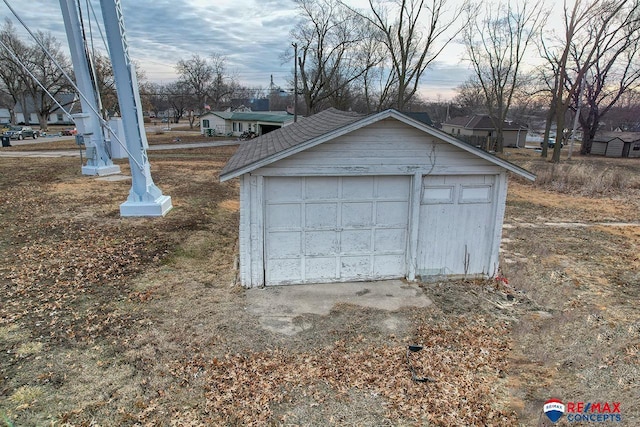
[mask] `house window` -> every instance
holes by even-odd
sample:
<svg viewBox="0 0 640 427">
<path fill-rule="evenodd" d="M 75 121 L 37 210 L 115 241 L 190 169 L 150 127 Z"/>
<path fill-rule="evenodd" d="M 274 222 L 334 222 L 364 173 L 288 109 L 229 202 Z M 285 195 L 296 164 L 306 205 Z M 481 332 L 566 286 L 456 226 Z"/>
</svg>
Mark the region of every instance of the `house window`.
<svg viewBox="0 0 640 427">
<path fill-rule="evenodd" d="M 233 122 L 233 131 L 236 132 L 237 130 L 237 123 L 235 122 Z"/>
<path fill-rule="evenodd" d="M 241 132 L 243 131 L 243 123 L 239 122 L 241 123 L 238 123 L 238 131 Z"/>
<path fill-rule="evenodd" d="M 205 128 L 210 128 L 210 123 L 208 119 L 203 119 L 202 123 L 202 127 Z"/>
<path fill-rule="evenodd" d="M 62 122 L 64 121 L 64 117 L 62 113 L 58 113 L 57 116 L 57 122 Z"/>
<path fill-rule="evenodd" d="M 636 142 L 633 147 L 633 151 L 640 151 L 640 142 Z"/>
</svg>

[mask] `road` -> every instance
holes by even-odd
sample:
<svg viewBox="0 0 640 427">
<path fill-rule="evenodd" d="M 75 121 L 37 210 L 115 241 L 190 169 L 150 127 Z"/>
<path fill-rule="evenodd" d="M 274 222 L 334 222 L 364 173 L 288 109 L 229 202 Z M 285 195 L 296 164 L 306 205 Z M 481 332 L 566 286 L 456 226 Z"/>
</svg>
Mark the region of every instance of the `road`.
<svg viewBox="0 0 640 427">
<path fill-rule="evenodd" d="M 33 157 L 40 158 L 63 157 L 80 157 L 80 150 L 54 150 L 48 151 L 44 150 L 40 151 L 12 151 L 0 149 L 0 157 L 8 157 L 12 158 L 19 157 Z M 180 143 L 153 145 L 149 146 L 148 151 L 174 150 L 183 149 L 212 147 L 221 146 L 236 145 L 240 143 L 235 140 L 228 140 L 224 141 L 201 142 L 191 143 Z M 16 141 L 11 141 L 11 146 L 31 145 L 63 140 L 70 140 L 74 138 L 73 136 L 57 137 L 43 137 L 36 140 Z"/>
</svg>

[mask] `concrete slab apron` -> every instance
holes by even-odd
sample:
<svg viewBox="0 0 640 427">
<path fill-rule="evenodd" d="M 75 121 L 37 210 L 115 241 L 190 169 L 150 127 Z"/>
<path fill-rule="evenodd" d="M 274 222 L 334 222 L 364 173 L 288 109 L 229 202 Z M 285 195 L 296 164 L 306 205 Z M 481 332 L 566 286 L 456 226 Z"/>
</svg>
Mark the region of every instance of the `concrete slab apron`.
<svg viewBox="0 0 640 427">
<path fill-rule="evenodd" d="M 267 330 L 288 335 L 294 335 L 312 326 L 294 324 L 293 319 L 298 316 L 306 314 L 328 315 L 333 307 L 340 302 L 388 311 L 395 311 L 404 307 L 426 307 L 432 304 L 431 300 L 425 296 L 421 288 L 415 284 L 408 284 L 400 280 L 389 280 L 385 281 L 293 285 L 248 289 L 246 293 L 247 299 L 247 310 L 258 318 L 260 325 Z"/>
</svg>

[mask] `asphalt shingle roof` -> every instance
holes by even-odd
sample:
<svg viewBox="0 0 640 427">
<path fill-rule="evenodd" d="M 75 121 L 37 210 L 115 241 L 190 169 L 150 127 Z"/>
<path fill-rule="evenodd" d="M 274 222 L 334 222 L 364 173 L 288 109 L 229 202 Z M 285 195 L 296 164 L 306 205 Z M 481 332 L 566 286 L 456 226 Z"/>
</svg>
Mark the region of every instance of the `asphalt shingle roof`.
<svg viewBox="0 0 640 427">
<path fill-rule="evenodd" d="M 242 144 L 224 167 L 220 174 L 220 179 L 224 181 L 264 166 L 276 160 L 300 151 L 312 145 L 391 117 L 423 131 L 468 152 L 526 178 L 530 180 L 535 180 L 535 175 L 518 166 L 459 140 L 445 133 L 394 110 L 387 110 L 367 116 L 356 113 L 342 111 L 332 108 L 302 119 L 297 122 Z"/>
<path fill-rule="evenodd" d="M 341 111 L 334 108 L 330 108 L 319 113 L 305 118 L 301 118 L 297 122 L 271 132 L 241 144 L 222 170 L 220 175 L 224 176 L 281 152 L 301 144 L 362 119 L 364 116 L 358 113 Z"/>
<path fill-rule="evenodd" d="M 640 132 L 624 132 L 606 131 L 603 131 L 596 133 L 593 140 L 596 142 L 608 142 L 617 138 L 625 142 L 634 142 L 640 140 Z"/>
<path fill-rule="evenodd" d="M 467 129 L 496 129 L 489 115 L 473 115 L 471 116 L 465 116 L 457 117 L 449 120 L 444 124 L 450 125 L 459 126 L 463 127 Z M 523 126 L 515 122 L 505 122 L 504 126 L 504 130 L 517 130 L 523 127 Z"/>
</svg>

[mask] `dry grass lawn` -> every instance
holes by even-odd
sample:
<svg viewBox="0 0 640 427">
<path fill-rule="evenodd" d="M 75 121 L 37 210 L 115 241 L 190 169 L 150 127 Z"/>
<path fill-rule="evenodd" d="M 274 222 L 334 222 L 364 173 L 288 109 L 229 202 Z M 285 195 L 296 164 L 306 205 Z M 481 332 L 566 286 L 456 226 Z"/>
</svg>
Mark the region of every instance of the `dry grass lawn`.
<svg viewBox="0 0 640 427">
<path fill-rule="evenodd" d="M 502 257 L 502 273 L 509 281 L 466 281 L 419 284 L 435 304 L 427 309 L 403 309 L 394 314 L 340 303 L 328 316 L 308 315 L 295 320 L 312 326 L 291 337 L 264 330 L 246 309 L 245 290 L 234 284 L 238 220 L 238 182 L 218 183 L 217 174 L 235 147 L 151 152 L 153 178 L 164 193 L 172 196 L 174 208 L 165 219 L 120 219 L 118 205 L 127 198 L 130 181 L 106 182 L 80 175 L 78 159 L 0 159 L 0 254 L 0 426 L 181 425 L 414 425 L 535 426 L 550 425 L 542 413 L 543 402 L 554 396 L 566 401 L 621 402 L 622 426 L 640 425 L 640 246 L 640 164 L 637 160 L 580 158 L 556 167 L 521 149 L 509 153 L 508 158 L 542 176 L 537 184 L 510 181 Z M 426 346 L 414 362 L 422 373 L 436 381 L 428 383 L 412 383 L 405 359 L 406 344 L 420 342 Z M 119 162 L 125 174 L 129 165 Z"/>
</svg>

